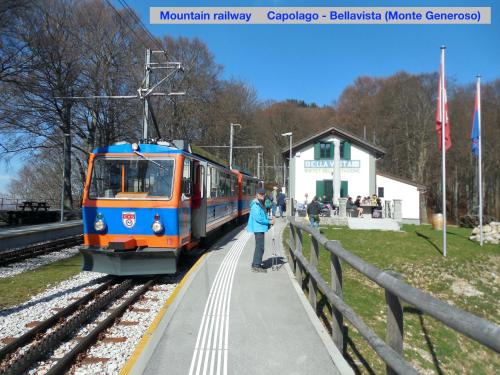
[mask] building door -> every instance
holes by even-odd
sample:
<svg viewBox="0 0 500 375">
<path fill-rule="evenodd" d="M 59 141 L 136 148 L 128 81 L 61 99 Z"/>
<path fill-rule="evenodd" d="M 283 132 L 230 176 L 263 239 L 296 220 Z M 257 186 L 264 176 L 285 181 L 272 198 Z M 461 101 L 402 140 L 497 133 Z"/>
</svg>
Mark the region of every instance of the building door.
<svg viewBox="0 0 500 375">
<path fill-rule="evenodd" d="M 318 199 L 322 199 L 323 201 L 323 197 L 327 197 L 324 200 L 328 202 L 332 202 L 333 192 L 333 180 L 317 180 L 316 183 L 316 195 Z"/>
<path fill-rule="evenodd" d="M 341 181 L 340 196 L 340 197 L 345 198 L 349 197 L 348 196 L 348 181 Z"/>
</svg>

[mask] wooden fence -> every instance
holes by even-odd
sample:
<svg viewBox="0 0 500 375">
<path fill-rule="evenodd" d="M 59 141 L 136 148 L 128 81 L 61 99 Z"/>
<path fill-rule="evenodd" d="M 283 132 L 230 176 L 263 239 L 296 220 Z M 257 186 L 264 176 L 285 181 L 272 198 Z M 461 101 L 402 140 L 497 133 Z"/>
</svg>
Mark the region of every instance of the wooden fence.
<svg viewBox="0 0 500 375">
<path fill-rule="evenodd" d="M 309 301 L 318 314 L 317 294 L 326 298 L 332 313 L 331 329 L 333 341 L 339 350 L 343 351 L 345 337 L 344 336 L 343 321 L 344 317 L 351 323 L 385 363 L 388 374 L 418 374 L 418 371 L 403 357 L 403 315 L 402 300 L 454 330 L 461 333 L 499 353 L 500 349 L 500 326 L 453 306 L 403 282 L 396 273 L 381 270 L 344 249 L 339 241 L 329 240 L 307 225 L 295 221 L 294 217 L 289 217 L 290 239 L 288 245 L 294 272 L 299 283 L 308 290 Z M 377 284 L 385 290 L 387 309 L 386 336 L 385 341 L 366 325 L 363 321 L 343 299 L 341 259 L 360 273 Z M 320 246 L 330 253 L 331 273 L 331 286 L 322 278 L 317 269 Z M 303 256 L 303 231 L 311 236 L 311 248 L 309 261 Z"/>
</svg>

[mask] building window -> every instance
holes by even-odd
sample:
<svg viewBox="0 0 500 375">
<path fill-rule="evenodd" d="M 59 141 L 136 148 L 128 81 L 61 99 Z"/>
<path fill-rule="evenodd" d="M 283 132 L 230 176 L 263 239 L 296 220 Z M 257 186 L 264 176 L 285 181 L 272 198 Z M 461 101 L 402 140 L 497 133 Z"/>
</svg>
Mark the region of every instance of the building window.
<svg viewBox="0 0 500 375">
<path fill-rule="evenodd" d="M 378 194 L 377 194 L 379 198 L 384 198 L 384 187 L 378 187 Z"/>
<path fill-rule="evenodd" d="M 314 155 L 316 160 L 329 159 L 333 159 L 334 154 L 333 150 L 334 148 L 332 143 L 330 142 L 319 142 L 315 144 Z"/>
<path fill-rule="evenodd" d="M 340 145 L 340 151 L 341 159 L 348 160 L 352 159 L 351 158 L 351 145 L 350 143 L 346 141 L 342 141 Z"/>
</svg>

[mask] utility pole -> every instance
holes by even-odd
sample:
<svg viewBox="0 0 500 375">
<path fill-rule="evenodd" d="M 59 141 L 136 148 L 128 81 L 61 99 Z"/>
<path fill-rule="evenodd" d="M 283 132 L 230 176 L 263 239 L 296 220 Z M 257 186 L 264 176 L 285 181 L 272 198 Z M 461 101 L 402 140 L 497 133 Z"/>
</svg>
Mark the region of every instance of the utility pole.
<svg viewBox="0 0 500 375">
<path fill-rule="evenodd" d="M 291 180 L 290 182 L 291 171 L 292 151 L 292 141 L 293 133 L 291 132 L 287 132 L 287 133 L 280 134 L 285 137 L 288 136 L 289 138 L 289 167 L 288 180 L 289 178 L 288 186 L 288 190 L 287 192 L 290 197 L 290 186 Z M 284 174 L 284 184 L 286 184 L 285 173 Z"/>
<path fill-rule="evenodd" d="M 277 181 L 277 176 L 276 159 L 276 155 L 273 155 L 273 173 L 274 171 L 273 176 L 276 183 Z"/>
<path fill-rule="evenodd" d="M 234 130 L 234 126 L 239 126 L 241 130 L 241 126 L 242 127 L 240 124 L 236 124 L 230 123 L 230 144 L 229 149 L 230 147 L 229 158 L 229 165 L 230 169 L 232 169 L 233 163 L 233 142 Z"/>
<path fill-rule="evenodd" d="M 65 174 L 66 146 L 66 137 L 70 137 L 70 134 L 64 133 L 63 136 L 63 167 L 61 193 L 61 198 L 60 219 L 61 224 L 64 220 L 64 202 L 65 194 L 64 189 L 65 191 Z"/>
<path fill-rule="evenodd" d="M 261 155 L 258 151 L 257 156 L 257 177 L 260 181 L 260 159 Z"/>
<path fill-rule="evenodd" d="M 143 124 L 142 138 L 145 140 L 148 138 L 148 128 L 149 106 L 148 97 L 143 97 L 142 99 L 144 103 Z M 149 90 L 150 71 L 151 55 L 151 50 L 146 48 L 145 62 L 146 60 L 145 71 L 145 76 L 144 80 L 145 90 Z"/>
</svg>

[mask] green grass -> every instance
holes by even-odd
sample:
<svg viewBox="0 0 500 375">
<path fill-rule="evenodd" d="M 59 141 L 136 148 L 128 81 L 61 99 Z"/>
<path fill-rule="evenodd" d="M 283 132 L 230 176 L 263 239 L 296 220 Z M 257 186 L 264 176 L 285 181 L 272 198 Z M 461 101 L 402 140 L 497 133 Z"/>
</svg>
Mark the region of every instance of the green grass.
<svg viewBox="0 0 500 375">
<path fill-rule="evenodd" d="M 73 276 L 80 272 L 82 262 L 81 254 L 45 265 L 39 268 L 10 277 L 0 279 L 0 310 L 13 306 L 19 305 L 27 300 L 32 296 L 44 291 L 50 285 L 56 284 Z"/>
<path fill-rule="evenodd" d="M 339 240 L 344 248 L 381 269 L 391 269 L 401 274 L 405 282 L 428 292 L 434 296 L 500 325 L 500 297 L 499 281 L 500 275 L 500 246 L 488 244 L 482 247 L 468 240 L 470 229 L 454 227 L 447 227 L 447 258 L 441 255 L 442 232 L 433 230 L 430 226 L 404 225 L 402 232 L 366 231 L 356 231 L 343 227 L 321 227 L 322 234 L 329 239 Z M 404 356 L 423 373 L 457 373 L 496 374 L 500 364 L 500 356 L 492 351 L 453 331 L 431 317 L 423 315 L 410 306 L 404 305 Z M 384 290 L 342 261 L 344 299 L 381 338 L 385 339 L 386 309 Z M 364 341 L 354 328 L 346 322 L 353 345 L 348 345 L 346 355 L 359 373 L 384 372 L 385 366 L 375 353 Z M 330 272 L 329 253 L 321 248 L 318 269 L 324 280 L 330 283 Z M 310 236 L 304 235 L 304 254 L 309 260 L 310 252 Z"/>
</svg>

